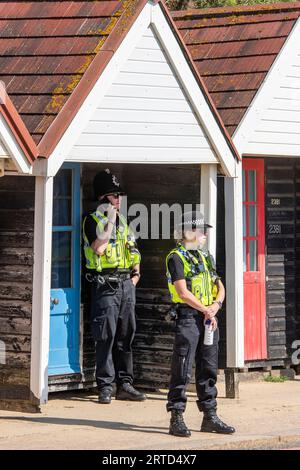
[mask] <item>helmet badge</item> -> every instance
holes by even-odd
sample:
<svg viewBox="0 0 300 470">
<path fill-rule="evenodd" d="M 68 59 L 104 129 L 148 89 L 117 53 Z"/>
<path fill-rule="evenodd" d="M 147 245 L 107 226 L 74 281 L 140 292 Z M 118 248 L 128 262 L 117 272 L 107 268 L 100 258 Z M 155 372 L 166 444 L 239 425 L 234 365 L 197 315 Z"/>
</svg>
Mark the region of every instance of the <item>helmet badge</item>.
<svg viewBox="0 0 300 470">
<path fill-rule="evenodd" d="M 118 186 L 119 188 L 120 184 L 118 181 L 116 176 L 114 175 L 113 174 L 112 179 L 113 183 L 117 186 Z"/>
</svg>

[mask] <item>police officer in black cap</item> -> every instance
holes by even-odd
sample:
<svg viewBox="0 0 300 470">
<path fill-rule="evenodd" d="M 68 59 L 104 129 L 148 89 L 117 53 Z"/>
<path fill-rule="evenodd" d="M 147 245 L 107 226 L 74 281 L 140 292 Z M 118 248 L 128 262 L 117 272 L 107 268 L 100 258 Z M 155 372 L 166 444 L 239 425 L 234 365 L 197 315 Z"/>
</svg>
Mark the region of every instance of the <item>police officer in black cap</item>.
<svg viewBox="0 0 300 470">
<path fill-rule="evenodd" d="M 86 278 L 91 286 L 91 328 L 96 344 L 96 377 L 99 394 L 99 403 L 110 404 L 114 381 L 117 386 L 116 399 L 122 400 L 143 401 L 147 397 L 133 387 L 133 371 L 132 344 L 136 329 L 135 312 L 135 289 L 140 277 L 140 254 L 137 248 L 133 234 L 127 224 L 125 217 L 120 213 L 121 197 L 124 193 L 116 176 L 107 169 L 95 175 L 94 184 L 95 198 L 99 204 L 96 210 L 87 216 L 83 222 L 83 230 L 84 250 L 86 261 Z"/>
<path fill-rule="evenodd" d="M 212 432 L 228 434 L 234 433 L 235 429 L 221 421 L 216 413 L 217 405 L 216 399 L 217 395 L 216 387 L 218 363 L 218 347 L 219 333 L 217 325 L 216 315 L 221 308 L 225 295 L 225 289 L 215 270 L 214 260 L 209 253 L 204 251 L 207 231 L 211 226 L 205 223 L 201 213 L 195 212 L 185 213 L 175 232 L 177 247 L 171 251 L 166 258 L 168 285 L 173 305 L 172 311 L 176 318 L 175 337 L 171 368 L 171 376 L 168 396 L 167 411 L 171 411 L 171 416 L 169 434 L 188 438 L 191 434 L 184 421 L 183 416 L 186 406 L 186 389 L 191 377 L 192 367 L 194 359 L 196 364 L 195 379 L 198 399 L 197 404 L 199 411 L 204 413 L 201 429 L 202 432 Z M 205 330 L 204 321 L 209 331 L 210 338 L 213 330 L 213 341 L 207 341 L 204 345 L 204 334 Z"/>
</svg>

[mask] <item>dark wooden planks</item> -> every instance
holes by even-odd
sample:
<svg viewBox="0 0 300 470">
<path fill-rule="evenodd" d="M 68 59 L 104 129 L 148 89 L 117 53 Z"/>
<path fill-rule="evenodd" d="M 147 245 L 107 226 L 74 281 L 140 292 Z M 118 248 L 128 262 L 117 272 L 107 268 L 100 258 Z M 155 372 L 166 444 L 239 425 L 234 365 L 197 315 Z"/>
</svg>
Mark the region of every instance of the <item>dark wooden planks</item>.
<svg viewBox="0 0 300 470">
<path fill-rule="evenodd" d="M 174 244 L 172 240 L 139 240 L 138 244 L 142 254 L 142 278 L 137 293 L 136 313 L 137 317 L 137 332 L 134 344 L 134 362 L 135 378 L 137 384 L 154 388 L 168 386 L 171 355 L 173 346 L 174 324 L 167 321 L 166 316 L 170 301 L 167 289 L 165 257 Z M 199 202 L 200 194 L 200 168 L 196 165 L 146 165 L 110 165 L 111 171 L 115 172 L 128 192 L 128 205 L 135 202 L 143 202 L 149 210 L 152 204 L 164 204 L 182 203 L 190 204 Z M 88 286 L 83 282 L 82 288 L 83 344 L 83 366 L 81 383 L 93 385 L 95 363 L 94 342 L 90 332 L 89 315 Z M 82 172 L 83 198 L 83 211 L 86 212 L 94 208 L 92 184 L 93 178 L 96 173 L 108 165 L 100 165 L 84 164 Z M 60 385 L 55 383 L 56 390 Z"/>
<path fill-rule="evenodd" d="M 31 177 L 6 176 L 0 179 L 0 339 L 5 343 L 6 357 L 6 364 L 1 364 L 0 377 L 0 407 L 7 409 L 17 408 L 33 410 L 34 406 L 30 403 L 30 366 L 31 332 L 32 283 L 33 269 L 34 194 L 35 179 Z"/>
<path fill-rule="evenodd" d="M 267 294 L 268 344 L 268 359 L 285 359 L 290 362 L 292 341 L 298 337 L 300 319 L 298 307 L 298 300 L 299 296 L 297 287 L 299 276 L 299 253 L 297 253 L 297 187 L 298 165 L 295 159 L 265 159 L 266 185 L 266 256 Z"/>
</svg>

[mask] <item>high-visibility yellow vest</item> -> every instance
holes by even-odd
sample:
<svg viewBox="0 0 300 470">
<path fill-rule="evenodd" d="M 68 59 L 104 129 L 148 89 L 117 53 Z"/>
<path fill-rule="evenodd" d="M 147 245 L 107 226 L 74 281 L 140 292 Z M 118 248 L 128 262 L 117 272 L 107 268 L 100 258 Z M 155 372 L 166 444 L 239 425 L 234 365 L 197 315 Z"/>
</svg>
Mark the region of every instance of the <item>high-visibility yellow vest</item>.
<svg viewBox="0 0 300 470">
<path fill-rule="evenodd" d="M 84 252 L 86 260 L 86 268 L 100 272 L 104 269 L 116 268 L 119 269 L 128 269 L 140 263 L 141 256 L 136 246 L 135 239 L 127 224 L 126 219 L 121 215 L 119 215 L 119 224 L 118 228 L 114 227 L 115 234 L 114 238 L 111 238 L 103 255 L 98 255 L 91 247 L 85 232 L 86 216 L 83 222 L 83 230 Z M 102 233 L 109 219 L 103 214 L 97 211 L 91 214 L 90 214 L 96 222 L 98 226 L 98 230 Z M 97 237 L 96 232 L 95 234 L 95 240 Z"/>
<path fill-rule="evenodd" d="M 168 254 L 166 258 L 168 286 L 171 297 L 172 303 L 185 303 L 179 296 L 174 285 L 172 283 L 171 276 L 168 269 L 168 262 L 171 255 L 175 253 L 179 256 L 183 263 L 185 280 L 186 280 L 188 288 L 202 304 L 206 306 L 211 305 L 216 298 L 218 291 L 216 283 L 218 278 L 215 271 L 214 260 L 210 254 L 204 254 L 201 250 L 197 250 L 199 254 L 199 259 L 193 255 L 180 244 Z"/>
</svg>

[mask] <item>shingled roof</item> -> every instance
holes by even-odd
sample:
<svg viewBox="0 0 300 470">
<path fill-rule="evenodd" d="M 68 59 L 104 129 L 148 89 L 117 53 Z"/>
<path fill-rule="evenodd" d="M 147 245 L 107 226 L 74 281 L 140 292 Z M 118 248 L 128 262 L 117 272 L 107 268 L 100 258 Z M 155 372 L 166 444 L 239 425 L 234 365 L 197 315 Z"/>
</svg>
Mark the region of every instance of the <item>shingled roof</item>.
<svg viewBox="0 0 300 470">
<path fill-rule="evenodd" d="M 86 1 L 34 1 L 0 2 L 0 79 L 5 83 L 7 92 L 38 147 L 39 155 L 48 157 L 61 137 L 87 95 L 116 51 L 135 20 L 144 7 L 148 0 L 106 0 Z M 162 0 L 153 0 L 161 5 L 179 41 L 188 61 L 220 128 L 235 156 L 239 157 L 226 130 L 183 42 L 180 37 Z"/>
<path fill-rule="evenodd" d="M 15 107 L 4 89 L 0 85 L 0 116 L 2 116 L 8 127 L 14 136 L 15 139 L 28 162 L 31 165 L 38 156 L 38 151 L 37 147 Z"/>
<path fill-rule="evenodd" d="M 111 32 L 119 23 L 119 30 L 130 21 L 130 17 L 135 15 L 137 9 L 144 3 L 139 0 L 102 0 L 98 1 L 36 1 L 0 2 L 0 79 L 5 83 L 7 92 L 35 141 L 39 142 L 80 81 L 83 75 L 89 67 L 96 55 L 103 47 Z"/>
<path fill-rule="evenodd" d="M 232 135 L 237 127 L 275 59 L 300 15 L 300 2 L 292 2 L 267 5 L 261 5 L 219 8 L 173 12 L 172 16 L 202 78 L 219 112 L 228 131 Z"/>
</svg>

